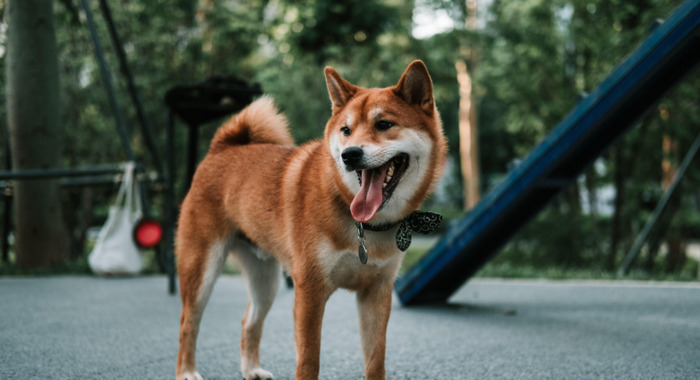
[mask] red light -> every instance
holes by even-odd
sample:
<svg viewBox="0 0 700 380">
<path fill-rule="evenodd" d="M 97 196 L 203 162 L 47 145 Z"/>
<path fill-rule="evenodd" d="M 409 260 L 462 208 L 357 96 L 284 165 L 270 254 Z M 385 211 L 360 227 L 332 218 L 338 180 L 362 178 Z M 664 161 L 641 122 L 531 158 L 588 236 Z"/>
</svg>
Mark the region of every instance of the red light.
<svg viewBox="0 0 700 380">
<path fill-rule="evenodd" d="M 140 248 L 147 249 L 155 247 L 161 241 L 163 234 L 163 229 L 159 222 L 153 219 L 144 218 L 138 222 L 134 229 L 134 239 L 136 243 Z"/>
</svg>

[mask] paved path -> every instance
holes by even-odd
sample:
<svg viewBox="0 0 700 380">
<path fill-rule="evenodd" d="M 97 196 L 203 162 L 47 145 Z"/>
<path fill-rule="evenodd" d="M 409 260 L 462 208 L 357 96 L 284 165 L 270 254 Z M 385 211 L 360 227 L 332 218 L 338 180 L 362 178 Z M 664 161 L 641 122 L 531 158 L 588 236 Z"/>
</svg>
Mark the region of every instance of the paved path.
<svg viewBox="0 0 700 380">
<path fill-rule="evenodd" d="M 404 308 L 395 302 L 388 332 L 387 379 L 700 379 L 700 284 L 672 284 L 474 280 L 460 290 L 449 307 Z M 0 379 L 173 379 L 180 307 L 179 298 L 166 295 L 166 278 L 103 279 L 90 277 L 0 278 Z M 240 277 L 227 276 L 220 278 L 203 319 L 198 352 L 200 371 L 206 379 L 240 379 L 238 354 L 240 318 L 245 308 L 245 291 Z M 326 310 L 323 332 L 321 379 L 362 379 L 362 362 L 353 294 L 341 290 L 332 297 Z M 280 379 L 293 379 L 295 359 L 292 324 L 293 291 L 281 288 L 267 321 L 262 346 L 263 365 Z"/>
</svg>

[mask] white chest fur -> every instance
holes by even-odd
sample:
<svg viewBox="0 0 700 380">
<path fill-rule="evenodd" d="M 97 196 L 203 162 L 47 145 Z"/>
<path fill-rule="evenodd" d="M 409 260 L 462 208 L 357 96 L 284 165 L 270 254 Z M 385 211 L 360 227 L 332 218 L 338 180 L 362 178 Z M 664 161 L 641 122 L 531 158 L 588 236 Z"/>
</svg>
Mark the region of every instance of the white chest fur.
<svg viewBox="0 0 700 380">
<path fill-rule="evenodd" d="M 377 278 L 394 280 L 400 264 L 405 254 L 397 249 L 394 242 L 378 241 L 369 237 L 367 241 L 368 255 L 368 260 L 366 264 L 361 263 L 357 250 L 351 251 L 339 251 L 335 249 L 327 242 L 322 242 L 319 246 L 317 253 L 324 271 L 335 287 L 355 290 Z"/>
</svg>

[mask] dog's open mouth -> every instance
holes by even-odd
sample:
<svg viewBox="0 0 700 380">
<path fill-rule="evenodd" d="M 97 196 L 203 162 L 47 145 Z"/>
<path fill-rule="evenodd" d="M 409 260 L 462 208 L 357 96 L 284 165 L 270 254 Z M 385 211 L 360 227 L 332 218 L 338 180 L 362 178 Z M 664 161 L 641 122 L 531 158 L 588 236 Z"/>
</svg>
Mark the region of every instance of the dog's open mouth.
<svg viewBox="0 0 700 380">
<path fill-rule="evenodd" d="M 375 168 L 360 170 L 356 171 L 361 188 L 355 196 L 350 206 L 351 212 L 355 220 L 362 223 L 368 222 L 385 203 L 389 200 L 403 175 L 408 167 L 409 157 L 407 154 L 399 154 L 383 165 Z"/>
</svg>

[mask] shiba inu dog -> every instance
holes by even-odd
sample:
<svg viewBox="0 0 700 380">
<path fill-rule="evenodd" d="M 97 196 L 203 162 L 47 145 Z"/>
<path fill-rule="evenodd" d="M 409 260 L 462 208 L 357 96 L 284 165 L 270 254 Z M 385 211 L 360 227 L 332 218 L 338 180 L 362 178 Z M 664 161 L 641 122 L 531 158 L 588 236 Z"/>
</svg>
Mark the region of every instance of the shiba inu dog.
<svg viewBox="0 0 700 380">
<path fill-rule="evenodd" d="M 245 379 L 272 379 L 273 375 L 260 367 L 259 348 L 265 318 L 278 290 L 283 266 L 295 283 L 294 322 L 297 360 L 296 379 L 318 379 L 322 320 L 326 301 L 338 287 L 356 291 L 366 380 L 385 379 L 385 339 L 392 301 L 392 290 L 410 231 L 416 211 L 435 186 L 443 170 L 447 148 L 440 118 L 434 103 L 432 82 L 424 63 L 415 60 L 407 68 L 395 87 L 363 89 L 346 81 L 331 67 L 324 70 L 332 107 L 332 116 L 327 124 L 323 139 L 295 147 L 284 116 L 279 113 L 268 96 L 258 99 L 219 128 L 211 143 L 209 152 L 198 167 L 190 190 L 182 204 L 177 232 L 176 247 L 182 303 L 180 342 L 176 373 L 178 380 L 203 379 L 196 370 L 195 349 L 200 320 L 214 284 L 226 257 L 231 252 L 237 260 L 246 282 L 249 297 L 242 323 L 241 370 Z"/>
</svg>

